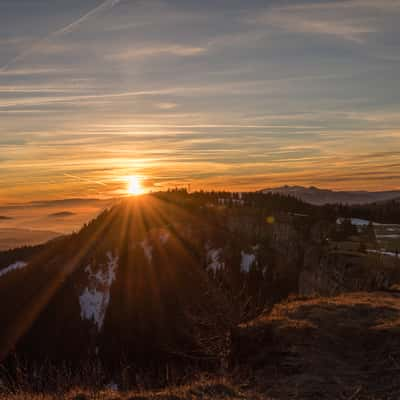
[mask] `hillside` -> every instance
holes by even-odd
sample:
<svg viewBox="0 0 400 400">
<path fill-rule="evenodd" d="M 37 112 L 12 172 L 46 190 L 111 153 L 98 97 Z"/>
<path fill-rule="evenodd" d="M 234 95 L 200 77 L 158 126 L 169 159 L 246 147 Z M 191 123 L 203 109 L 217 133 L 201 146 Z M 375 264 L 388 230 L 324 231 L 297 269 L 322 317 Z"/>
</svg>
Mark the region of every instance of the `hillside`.
<svg viewBox="0 0 400 400">
<path fill-rule="evenodd" d="M 296 199 L 276 194 L 211 192 L 190 194 L 185 191 L 172 191 L 122 200 L 106 210 L 76 233 L 64 236 L 39 246 L 22 248 L 0 253 L 0 357 L 5 368 L 13 373 L 20 370 L 17 360 L 23 360 L 29 370 L 37 365 L 67 366 L 74 371 L 86 365 L 102 365 L 102 383 L 116 379 L 121 385 L 123 365 L 129 365 L 129 389 L 144 381 L 148 388 L 180 383 L 194 372 L 229 373 L 236 358 L 245 372 L 247 363 L 237 349 L 237 327 L 256 319 L 261 313 L 294 296 L 305 295 L 316 297 L 356 292 L 390 291 L 400 284 L 400 258 L 380 250 L 373 225 L 353 226 L 350 220 L 337 220 L 336 210 L 313 206 Z M 351 306 L 357 316 L 361 310 Z"/>
<path fill-rule="evenodd" d="M 60 384 L 66 388 L 55 396 L 48 394 L 32 395 L 20 387 L 16 394 L 4 393 L 0 398 L 15 400 L 48 400 L 61 397 L 70 400 L 135 400 L 209 400 L 213 399 L 228 400 L 242 399 L 255 400 L 317 399 L 334 400 L 339 398 L 364 400 L 377 399 L 396 399 L 400 394 L 400 384 L 398 379 L 400 348 L 398 337 L 400 330 L 400 293 L 375 293 L 353 293 L 336 297 L 312 299 L 291 299 L 275 306 L 272 310 L 241 326 L 236 330 L 232 347 L 232 365 L 234 373 L 230 373 L 228 377 L 198 378 L 189 383 L 177 386 L 173 385 L 157 390 L 119 390 L 117 384 L 107 385 L 99 380 L 90 388 L 73 384 L 63 377 Z"/>
<path fill-rule="evenodd" d="M 272 248 L 273 225 L 266 222 L 271 209 L 287 208 L 290 203 L 299 204 L 288 199 L 288 205 L 278 197 L 264 199 L 264 206 L 269 206 L 270 210 L 246 205 L 244 199 L 232 198 L 230 194 L 202 194 L 190 196 L 184 193 L 168 193 L 124 201 L 103 213 L 79 232 L 36 248 L 0 254 L 0 260 L 4 259 L 0 288 L 2 311 L 0 315 L 0 351 L 2 358 L 16 346 L 18 351 L 34 359 L 44 354 L 49 358 L 76 360 L 96 355 L 110 362 L 124 356 L 149 364 L 154 356 L 158 363 L 162 354 L 167 360 L 175 353 L 190 353 L 199 351 L 191 334 L 193 315 L 213 309 L 222 311 L 228 301 L 227 293 L 248 293 L 237 299 L 238 305 L 251 297 L 254 308 L 261 307 L 270 301 L 284 297 L 298 285 L 292 276 L 274 273 L 275 268 L 289 268 L 299 257 L 298 251 L 294 252 L 290 263 L 285 267 L 279 260 L 281 250 Z M 218 287 L 209 283 L 214 281 L 223 282 L 225 290 L 211 295 Z M 231 201 L 231 206 L 220 205 L 224 195 L 226 204 Z M 213 313 L 207 311 L 207 318 L 216 319 Z M 50 339 L 49 333 L 60 332 Z"/>
</svg>

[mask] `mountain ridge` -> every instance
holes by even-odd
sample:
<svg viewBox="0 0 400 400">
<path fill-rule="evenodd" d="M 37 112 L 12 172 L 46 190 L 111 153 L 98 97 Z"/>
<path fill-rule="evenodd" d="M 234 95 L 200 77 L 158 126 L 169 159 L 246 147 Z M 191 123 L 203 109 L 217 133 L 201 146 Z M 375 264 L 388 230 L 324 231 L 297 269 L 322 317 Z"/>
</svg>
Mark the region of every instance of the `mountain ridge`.
<svg viewBox="0 0 400 400">
<path fill-rule="evenodd" d="M 334 204 L 340 203 L 349 205 L 366 204 L 384 201 L 396 200 L 400 199 L 400 190 L 380 191 L 374 191 L 358 190 L 352 191 L 324 189 L 313 186 L 306 187 L 304 186 L 296 186 L 285 185 L 279 187 L 263 189 L 259 191 L 265 194 L 270 193 L 278 193 L 284 195 L 290 195 L 311 204 L 317 205 Z"/>
</svg>

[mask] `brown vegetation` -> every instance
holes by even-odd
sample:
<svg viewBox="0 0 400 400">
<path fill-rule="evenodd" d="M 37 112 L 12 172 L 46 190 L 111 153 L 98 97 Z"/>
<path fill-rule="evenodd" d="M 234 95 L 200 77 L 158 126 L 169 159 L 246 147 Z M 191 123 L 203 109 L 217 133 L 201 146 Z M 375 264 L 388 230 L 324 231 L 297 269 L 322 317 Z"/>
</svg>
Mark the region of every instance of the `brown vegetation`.
<svg viewBox="0 0 400 400">
<path fill-rule="evenodd" d="M 22 384 L 14 386 L 13 390 L 3 394 L 0 399 L 23 400 L 47 400 L 61 398 L 72 400 L 112 399 L 119 400 L 136 400 L 256 399 L 344 399 L 360 400 L 395 399 L 400 396 L 400 383 L 398 376 L 400 369 L 400 293 L 394 292 L 352 293 L 329 298 L 294 298 L 277 305 L 272 309 L 249 323 L 241 325 L 234 335 L 232 351 L 233 369 L 223 375 L 231 378 L 194 378 L 195 373 L 191 373 L 192 380 L 179 386 L 172 384 L 161 390 L 145 390 L 146 386 L 138 385 L 134 392 L 129 389 L 119 391 L 108 388 L 103 378 L 102 383 L 93 384 L 88 378 L 86 384 L 76 384 L 71 380 L 54 392 L 33 392 Z"/>
<path fill-rule="evenodd" d="M 205 378 L 201 378 L 194 383 L 180 386 L 169 387 L 165 389 L 156 391 L 131 391 L 121 392 L 110 389 L 91 390 L 76 388 L 71 389 L 63 393 L 49 394 L 44 393 L 36 394 L 20 391 L 13 394 L 0 394 L 0 400 L 53 400 L 57 399 L 74 400 L 201 400 L 240 400 L 260 400 L 265 398 L 249 391 L 249 390 L 234 384 L 228 380 L 223 378 L 209 379 Z"/>
<path fill-rule="evenodd" d="M 400 394 L 400 383 L 398 376 L 400 369 L 400 295 L 396 293 L 353 293 L 332 298 L 300 299 L 289 301 L 275 306 L 271 312 L 242 327 L 235 344 L 238 364 L 246 367 L 258 390 L 274 398 L 285 399 L 382 399 L 397 398 Z"/>
</svg>

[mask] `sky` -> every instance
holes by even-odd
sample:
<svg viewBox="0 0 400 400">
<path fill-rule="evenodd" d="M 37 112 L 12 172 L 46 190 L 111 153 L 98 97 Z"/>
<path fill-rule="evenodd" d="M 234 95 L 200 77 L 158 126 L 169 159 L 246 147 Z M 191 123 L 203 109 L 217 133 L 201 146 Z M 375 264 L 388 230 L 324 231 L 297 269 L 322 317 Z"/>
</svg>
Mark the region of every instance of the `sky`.
<svg viewBox="0 0 400 400">
<path fill-rule="evenodd" d="M 379 190 L 400 189 L 400 0 L 263 1 L 181 0 L 0 0 L 0 204 L 79 197 L 108 198 L 126 194 L 128 176 L 138 176 L 146 190 L 158 190 L 190 184 L 192 189 L 253 190 L 284 185 L 313 185 L 326 188 Z"/>
</svg>

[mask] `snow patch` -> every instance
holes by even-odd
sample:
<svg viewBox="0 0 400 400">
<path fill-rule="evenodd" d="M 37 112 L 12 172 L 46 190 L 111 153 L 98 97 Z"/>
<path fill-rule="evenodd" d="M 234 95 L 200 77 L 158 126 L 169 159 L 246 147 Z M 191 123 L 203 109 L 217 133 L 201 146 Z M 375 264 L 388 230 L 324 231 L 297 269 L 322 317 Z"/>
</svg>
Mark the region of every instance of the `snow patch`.
<svg viewBox="0 0 400 400">
<path fill-rule="evenodd" d="M 162 244 L 166 244 L 170 237 L 170 233 L 167 231 L 162 231 L 159 236 L 160 241 Z"/>
<path fill-rule="evenodd" d="M 386 228 L 390 227 L 399 229 L 400 227 L 400 225 L 398 224 L 385 223 L 381 223 L 373 222 L 374 226 L 382 227 L 386 227 Z"/>
<path fill-rule="evenodd" d="M 241 254 L 241 263 L 240 265 L 241 271 L 246 273 L 250 272 L 250 270 L 252 266 L 255 262 L 256 261 L 256 257 L 255 254 L 249 254 L 242 251 Z"/>
<path fill-rule="evenodd" d="M 394 257 L 398 257 L 400 255 L 398 254 L 393 252 L 389 252 L 381 250 L 367 250 L 368 253 L 371 253 L 383 255 Z"/>
<path fill-rule="evenodd" d="M 356 218 L 349 218 L 349 221 L 350 219 L 352 225 L 359 226 L 368 226 L 370 223 L 370 221 L 368 220 Z M 336 222 L 337 224 L 341 224 L 344 222 L 345 218 L 338 218 Z"/>
<path fill-rule="evenodd" d="M 366 226 L 372 223 L 374 227 L 380 227 L 385 228 L 389 231 L 397 231 L 397 229 L 400 229 L 400 225 L 398 224 L 392 224 L 380 223 L 364 219 L 356 218 L 347 218 L 351 221 L 352 225 L 359 226 Z M 344 220 L 348 219 L 346 218 L 342 218 L 342 217 L 337 219 L 336 223 L 338 224 L 342 224 Z"/>
<path fill-rule="evenodd" d="M 400 238 L 400 235 L 398 234 L 379 234 L 375 236 L 379 239 L 386 239 L 384 238 L 389 239 L 387 238 L 391 239 L 395 239 Z"/>
<path fill-rule="evenodd" d="M 21 269 L 25 268 L 28 264 L 28 263 L 22 261 L 18 261 L 1 270 L 0 271 L 0 277 L 5 275 L 12 271 Z"/>
<path fill-rule="evenodd" d="M 149 243 L 147 239 L 145 239 L 140 243 L 143 250 L 149 263 L 153 262 L 152 261 L 153 252 L 153 248 L 151 244 Z"/>
<path fill-rule="evenodd" d="M 245 203 L 243 199 L 241 197 L 237 198 L 239 199 L 233 198 L 233 192 L 231 195 L 231 198 L 218 198 L 217 200 L 219 205 L 228 205 L 233 204 L 237 205 L 244 206 Z"/>
<path fill-rule="evenodd" d="M 215 273 L 214 274 L 218 271 L 223 269 L 224 267 L 224 263 L 219 260 L 221 260 L 222 252 L 222 248 L 214 249 L 216 248 L 212 248 L 207 251 L 207 270 L 211 270 Z"/>
<path fill-rule="evenodd" d="M 111 382 L 105 386 L 106 388 L 107 389 L 111 391 L 118 391 L 119 389 L 118 384 L 116 384 L 116 383 L 112 381 L 113 382 Z"/>
<path fill-rule="evenodd" d="M 87 266 L 84 271 L 88 273 L 89 281 L 89 286 L 85 288 L 79 299 L 81 311 L 81 319 L 93 321 L 97 327 L 99 332 L 102 328 L 106 313 L 110 300 L 110 292 L 111 286 L 116 276 L 115 272 L 118 265 L 118 256 L 114 257 L 112 253 L 108 251 L 107 255 L 108 259 L 108 263 L 100 268 L 95 274 L 92 270 L 91 265 Z"/>
</svg>

